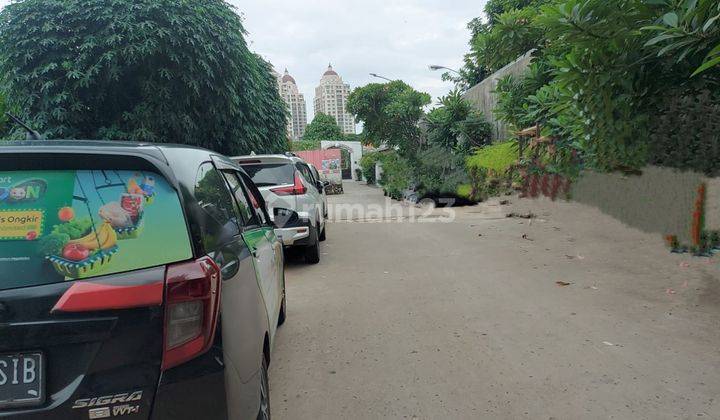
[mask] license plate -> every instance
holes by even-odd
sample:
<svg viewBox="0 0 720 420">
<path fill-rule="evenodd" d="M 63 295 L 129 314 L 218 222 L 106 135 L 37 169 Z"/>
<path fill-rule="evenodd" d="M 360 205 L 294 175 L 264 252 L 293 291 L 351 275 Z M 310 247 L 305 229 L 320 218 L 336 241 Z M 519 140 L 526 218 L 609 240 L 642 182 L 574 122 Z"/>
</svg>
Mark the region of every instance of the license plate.
<svg viewBox="0 0 720 420">
<path fill-rule="evenodd" d="M 39 352 L 25 352 L 27 353 L 0 354 L 0 408 L 34 406 L 42 404 L 45 398 L 44 391 L 45 376 L 43 354 Z"/>
</svg>

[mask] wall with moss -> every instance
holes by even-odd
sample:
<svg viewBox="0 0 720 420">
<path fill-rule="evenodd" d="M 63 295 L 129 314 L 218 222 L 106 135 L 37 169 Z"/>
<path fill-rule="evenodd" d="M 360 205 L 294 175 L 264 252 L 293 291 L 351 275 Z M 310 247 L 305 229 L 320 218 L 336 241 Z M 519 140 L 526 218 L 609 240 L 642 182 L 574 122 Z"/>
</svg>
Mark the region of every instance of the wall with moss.
<svg viewBox="0 0 720 420">
<path fill-rule="evenodd" d="M 720 178 L 706 178 L 702 174 L 652 166 L 644 168 L 641 175 L 625 175 L 617 173 L 605 173 L 585 172 L 572 187 L 571 196 L 576 201 L 598 207 L 603 212 L 616 218 L 630 226 L 646 231 L 663 235 L 676 234 L 681 242 L 690 242 L 690 233 L 697 188 L 701 182 L 705 182 L 708 188 L 706 212 L 706 229 L 715 230 L 720 229 Z"/>
</svg>

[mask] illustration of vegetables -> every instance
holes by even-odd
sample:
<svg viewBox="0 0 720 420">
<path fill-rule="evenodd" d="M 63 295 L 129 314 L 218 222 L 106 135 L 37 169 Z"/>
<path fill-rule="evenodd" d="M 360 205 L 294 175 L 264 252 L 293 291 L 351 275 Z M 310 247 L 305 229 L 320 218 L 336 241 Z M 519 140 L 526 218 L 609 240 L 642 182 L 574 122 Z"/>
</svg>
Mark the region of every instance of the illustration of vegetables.
<svg viewBox="0 0 720 420">
<path fill-rule="evenodd" d="M 65 233 L 61 233 L 53 232 L 49 234 L 44 236 L 40 240 L 39 245 L 39 249 L 42 254 L 47 255 L 61 255 L 64 245 L 70 241 L 70 236 Z"/>
</svg>

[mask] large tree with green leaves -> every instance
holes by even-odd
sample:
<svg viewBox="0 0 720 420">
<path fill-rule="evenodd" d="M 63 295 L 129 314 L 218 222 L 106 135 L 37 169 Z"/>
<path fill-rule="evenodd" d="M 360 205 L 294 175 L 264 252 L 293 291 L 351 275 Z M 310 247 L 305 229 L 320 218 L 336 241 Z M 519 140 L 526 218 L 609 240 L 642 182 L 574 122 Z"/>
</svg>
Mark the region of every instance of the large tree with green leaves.
<svg viewBox="0 0 720 420">
<path fill-rule="evenodd" d="M 7 5 L 0 13 L 0 85 L 4 86 L 8 103 L 25 120 L 48 138 L 92 138 L 185 143 L 207 147 L 227 154 L 281 151 L 285 146 L 286 110 L 267 62 L 248 49 L 240 16 L 223 0 L 190 1 L 186 0 L 24 0 Z"/>
<path fill-rule="evenodd" d="M 6 105 L 3 93 L 0 90 L 0 138 L 2 138 L 6 130 L 7 118 L 5 114 L 7 112 Z"/>
<path fill-rule="evenodd" d="M 347 103 L 347 110 L 356 116 L 358 120 L 363 122 L 364 128 L 361 137 L 364 142 L 378 146 L 383 145 L 399 147 L 401 154 L 411 154 L 422 142 L 423 136 L 418 123 L 424 115 L 423 108 L 431 103 L 431 98 L 429 94 L 417 91 L 402 81 L 398 80 L 386 83 L 372 83 L 356 89 L 349 95 Z"/>
<path fill-rule="evenodd" d="M 308 142 L 318 142 L 318 146 L 321 140 L 343 141 L 344 137 L 341 129 L 338 125 L 334 117 L 320 112 L 318 112 L 314 117 L 310 124 L 307 125 L 302 140 Z"/>
</svg>

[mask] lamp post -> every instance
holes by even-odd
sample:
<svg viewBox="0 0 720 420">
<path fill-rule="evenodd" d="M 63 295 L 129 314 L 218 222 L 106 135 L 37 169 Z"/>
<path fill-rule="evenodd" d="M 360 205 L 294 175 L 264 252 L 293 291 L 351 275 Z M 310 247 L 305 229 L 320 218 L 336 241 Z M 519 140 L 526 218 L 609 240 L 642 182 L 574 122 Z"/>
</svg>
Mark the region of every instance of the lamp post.
<svg viewBox="0 0 720 420">
<path fill-rule="evenodd" d="M 429 65 L 429 69 L 433 71 L 444 69 L 455 73 L 459 75 L 461 74 L 456 70 L 444 66 L 436 65 Z"/>
<path fill-rule="evenodd" d="M 369 72 L 370 76 L 386 80 L 390 82 L 394 81 L 390 79 L 383 76 L 379 75 L 375 73 L 370 73 Z"/>
</svg>

